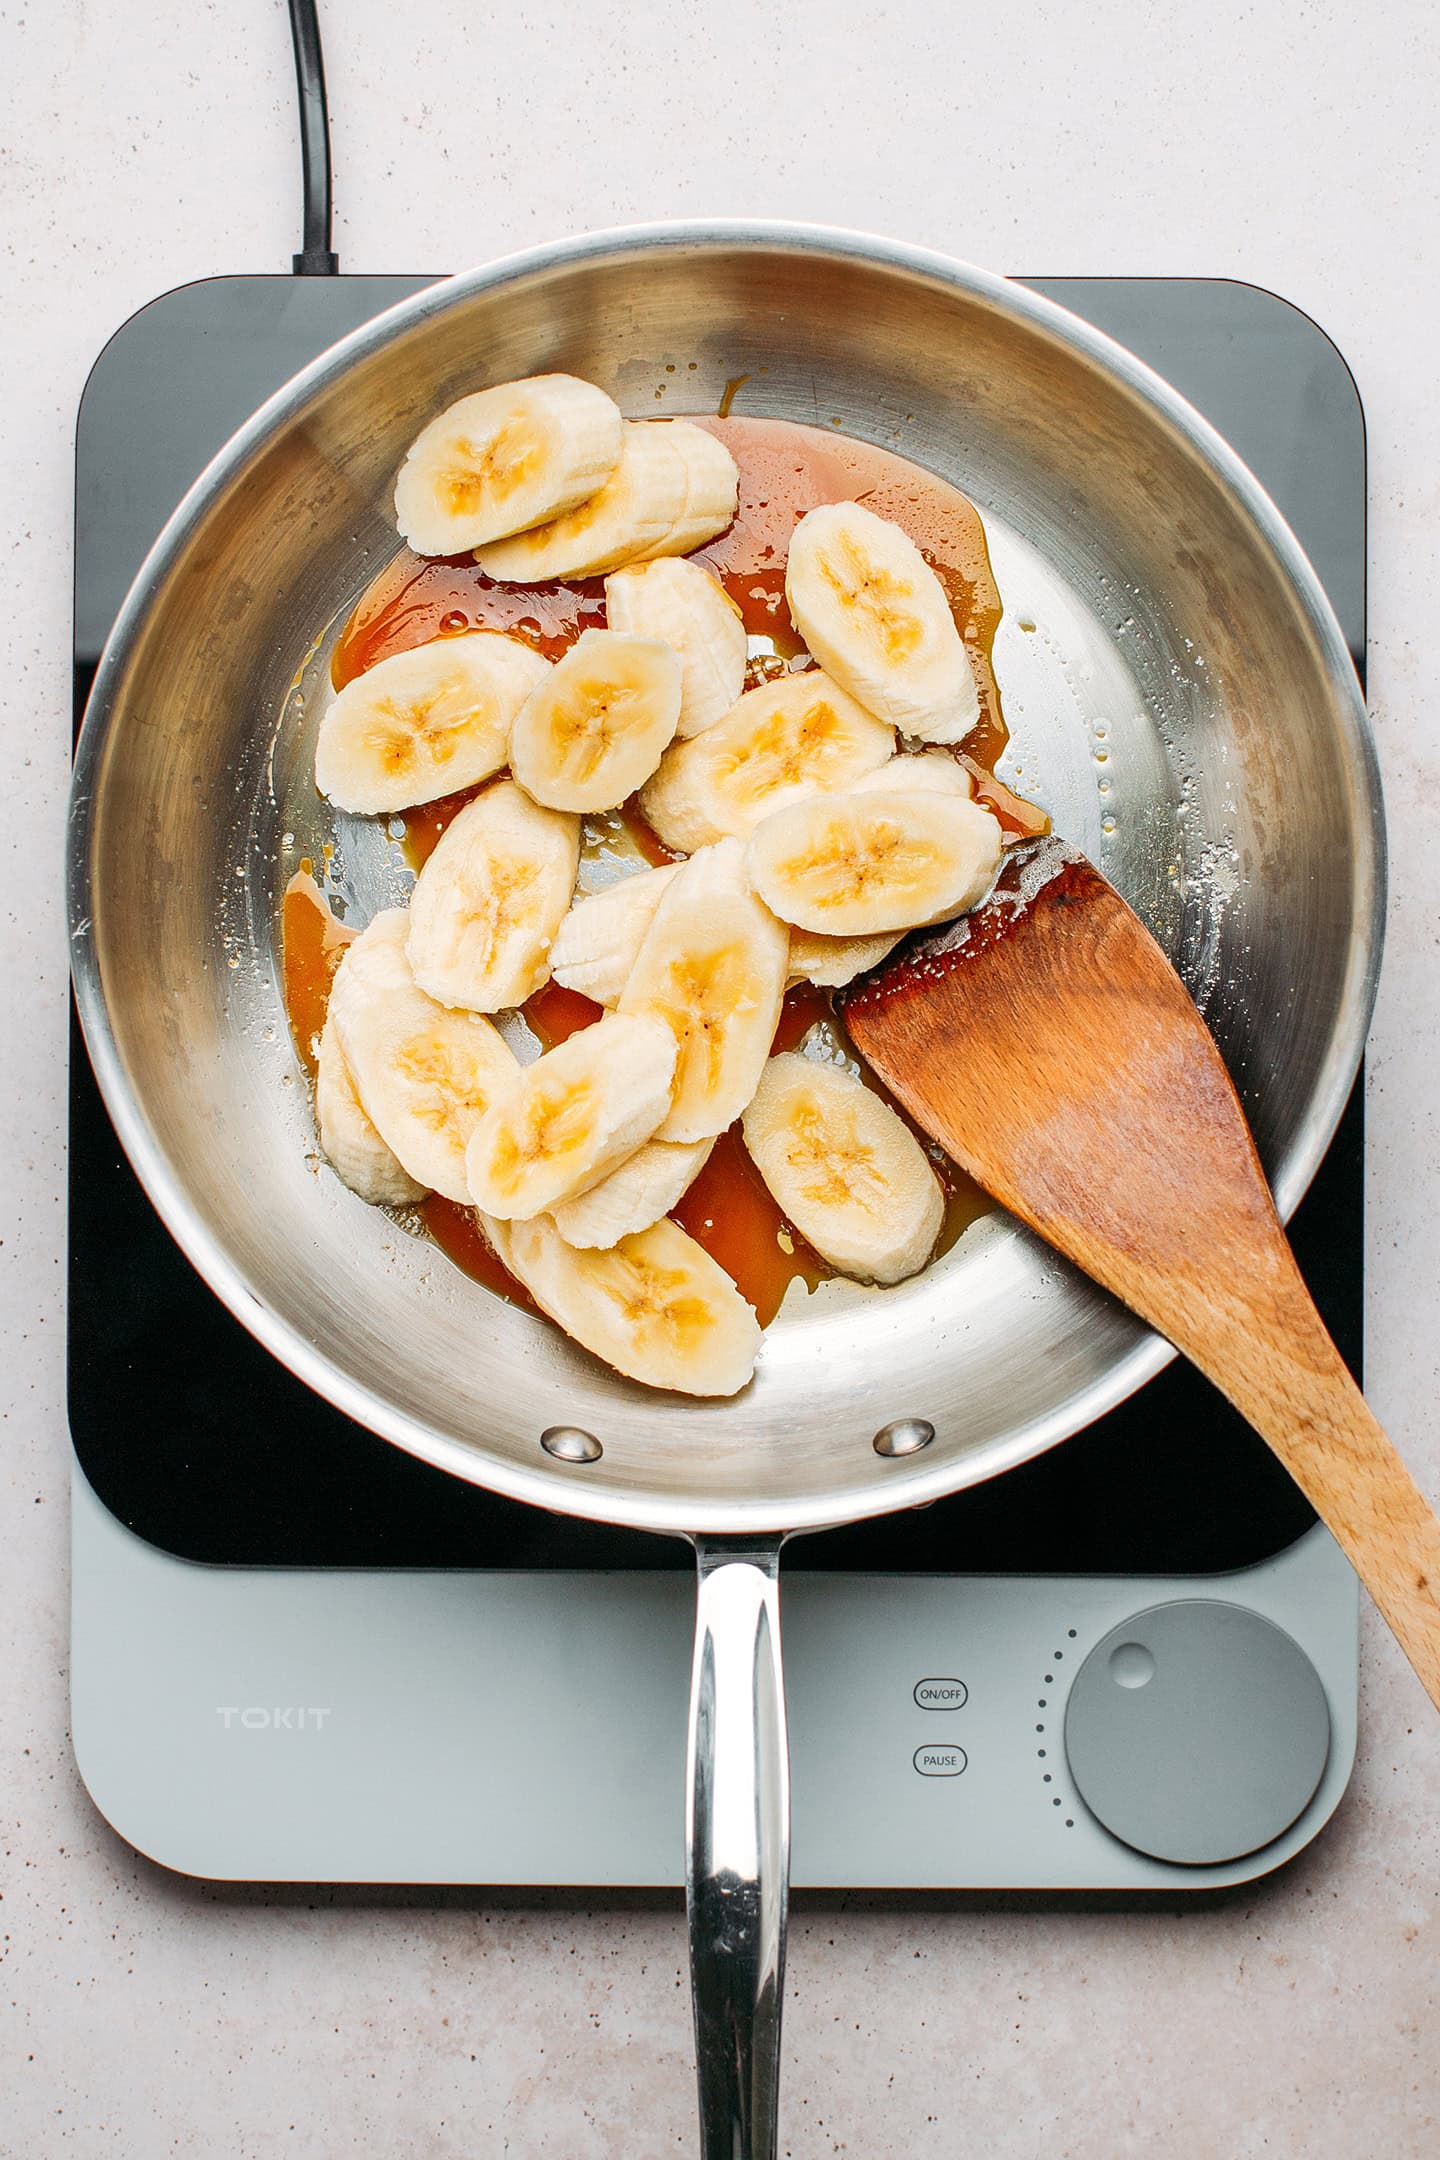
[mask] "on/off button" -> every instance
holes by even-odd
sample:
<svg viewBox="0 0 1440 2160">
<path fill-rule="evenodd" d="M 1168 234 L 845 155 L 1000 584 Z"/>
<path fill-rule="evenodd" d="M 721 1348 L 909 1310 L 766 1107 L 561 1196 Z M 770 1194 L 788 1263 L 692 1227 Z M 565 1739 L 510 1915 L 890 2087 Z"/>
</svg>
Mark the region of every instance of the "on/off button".
<svg viewBox="0 0 1440 2160">
<path fill-rule="evenodd" d="M 963 1708 L 968 1698 L 968 1690 L 964 1681 L 946 1677 L 933 1677 L 917 1682 L 912 1693 L 918 1707 L 928 1711 L 949 1711 Z"/>
</svg>

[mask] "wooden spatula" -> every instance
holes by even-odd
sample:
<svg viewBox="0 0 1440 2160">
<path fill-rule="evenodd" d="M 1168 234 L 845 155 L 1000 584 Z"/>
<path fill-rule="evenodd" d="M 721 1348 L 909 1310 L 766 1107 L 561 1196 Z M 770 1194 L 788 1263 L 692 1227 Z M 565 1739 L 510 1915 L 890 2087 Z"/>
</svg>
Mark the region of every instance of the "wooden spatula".
<svg viewBox="0 0 1440 2160">
<path fill-rule="evenodd" d="M 1350 1377 L 1311 1300 L 1280 1224 L 1237 1096 L 1207 1027 L 1179 977 L 1142 923 L 1087 860 L 1052 839 L 1015 851 L 988 902 L 843 994 L 845 1019 L 857 1047 L 916 1119 L 991 1195 L 1168 1338 L 1223 1391 L 1277 1454 L 1348 1555 L 1433 1700 L 1440 1706 L 1440 1524 Z"/>
</svg>

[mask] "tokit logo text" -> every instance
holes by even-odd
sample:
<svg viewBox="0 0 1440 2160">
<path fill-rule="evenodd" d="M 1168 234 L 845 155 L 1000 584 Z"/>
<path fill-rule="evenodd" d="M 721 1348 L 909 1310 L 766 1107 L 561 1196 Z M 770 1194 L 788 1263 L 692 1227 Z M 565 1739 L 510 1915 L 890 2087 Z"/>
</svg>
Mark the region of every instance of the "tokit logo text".
<svg viewBox="0 0 1440 2160">
<path fill-rule="evenodd" d="M 215 1713 L 225 1730 L 270 1731 L 320 1731 L 333 1714 L 331 1707 L 303 1706 L 217 1706 Z"/>
</svg>

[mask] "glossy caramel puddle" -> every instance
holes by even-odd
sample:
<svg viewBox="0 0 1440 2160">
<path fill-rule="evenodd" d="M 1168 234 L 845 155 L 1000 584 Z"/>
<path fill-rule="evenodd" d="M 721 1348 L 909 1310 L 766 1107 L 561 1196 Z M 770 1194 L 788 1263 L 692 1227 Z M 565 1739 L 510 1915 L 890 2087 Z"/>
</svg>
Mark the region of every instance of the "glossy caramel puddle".
<svg viewBox="0 0 1440 2160">
<path fill-rule="evenodd" d="M 431 1238 L 462 1271 L 508 1301 L 537 1314 L 540 1310 L 524 1286 L 507 1270 L 487 1242 L 474 1210 L 460 1205 L 433 1191 L 414 1209 Z"/>
<path fill-rule="evenodd" d="M 286 1009 L 298 1054 L 312 1081 L 317 1072 L 319 1039 L 325 1023 L 331 986 L 342 956 L 357 933 L 340 923 L 329 907 L 307 861 L 286 886 L 281 908 L 282 976 Z"/>
<path fill-rule="evenodd" d="M 978 511 L 955 488 L 893 453 L 796 422 L 693 416 L 730 448 L 740 472 L 739 514 L 727 532 L 692 557 L 715 574 L 739 609 L 751 639 L 769 645 L 751 658 L 746 686 L 784 673 L 802 648 L 784 598 L 785 563 L 794 526 L 807 510 L 826 502 L 858 499 L 914 537 L 947 593 L 974 667 L 982 711 L 960 750 L 977 794 L 1012 838 L 1048 831 L 1047 816 L 996 779 L 993 770 L 1009 738 L 991 657 L 1002 608 Z M 469 557 L 424 560 L 403 549 L 363 596 L 335 646 L 330 671 L 337 690 L 380 660 L 441 636 L 482 628 L 508 631 L 554 660 L 587 628 L 604 626 L 604 578 L 526 587 L 497 585 Z M 782 1215 L 747 1155 L 737 1125 L 720 1137 L 706 1165 L 672 1215 L 725 1268 L 766 1326 L 797 1279 L 811 1289 L 834 1274 Z M 350 934 L 334 923 L 318 889 L 309 879 L 292 881 L 282 913 L 286 1002 L 298 1048 L 311 1073 L 330 982 Z M 433 1239 L 465 1273 L 532 1311 L 534 1302 L 492 1254 L 470 1211 L 433 1194 L 415 1210 Z M 862 1076 L 915 1130 L 945 1190 L 946 1212 L 936 1254 L 945 1252 L 990 1203 L 862 1066 Z M 543 1049 L 598 1018 L 603 1008 L 551 982 L 520 1010 Z M 631 801 L 616 812 L 584 821 L 587 840 L 657 864 L 674 860 Z M 417 872 L 477 787 L 404 813 L 403 852 Z M 787 994 L 773 1049 L 795 1049 L 814 1025 L 825 1021 L 845 1040 L 828 992 L 800 984 Z"/>
</svg>

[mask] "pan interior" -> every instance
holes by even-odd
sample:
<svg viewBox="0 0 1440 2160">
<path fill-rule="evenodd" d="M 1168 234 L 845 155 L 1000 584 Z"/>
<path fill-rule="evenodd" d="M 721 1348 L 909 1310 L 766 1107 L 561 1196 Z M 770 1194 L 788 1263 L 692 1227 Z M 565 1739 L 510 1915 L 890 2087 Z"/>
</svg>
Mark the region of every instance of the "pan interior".
<svg viewBox="0 0 1440 2160">
<path fill-rule="evenodd" d="M 479 381 L 561 367 L 602 383 L 638 418 L 680 369 L 704 411 L 742 374 L 747 410 L 830 424 L 900 451 L 966 490 L 982 509 L 1006 611 L 995 650 L 1013 740 L 1002 772 L 1046 806 L 1147 917 L 1204 1005 L 1247 1103 L 1267 1165 L 1295 1199 L 1327 1135 L 1363 1036 L 1375 917 L 1374 804 L 1339 634 L 1282 562 L 1183 414 L 1156 405 L 1053 310 L 901 255 L 713 236 L 687 244 L 616 240 L 457 282 L 363 334 L 283 397 L 173 527 L 101 670 L 77 795 L 89 866 L 90 1032 L 112 1109 L 169 1224 L 236 1310 L 296 1369 L 368 1424 L 452 1469 L 548 1505 L 671 1529 L 807 1525 L 914 1501 L 992 1473 L 1070 1431 L 1150 1371 L 1163 1353 L 1136 1323 L 1006 1219 L 986 1217 L 922 1278 L 884 1292 L 836 1282 L 786 1301 L 750 1389 L 728 1403 L 702 1403 L 640 1391 L 456 1271 L 437 1249 L 357 1200 L 322 1166 L 278 991 L 275 897 L 283 866 L 306 845 L 359 919 L 403 895 L 405 876 L 381 826 L 326 817 L 309 777 L 331 627 L 397 546 L 385 512 L 393 469 L 423 417 Z M 877 1457 L 871 1437 L 897 1417 L 927 1418 L 938 1437 L 913 1463 Z M 556 1423 L 592 1430 L 605 1454 L 579 1472 L 541 1454 L 538 1435 Z"/>
</svg>

